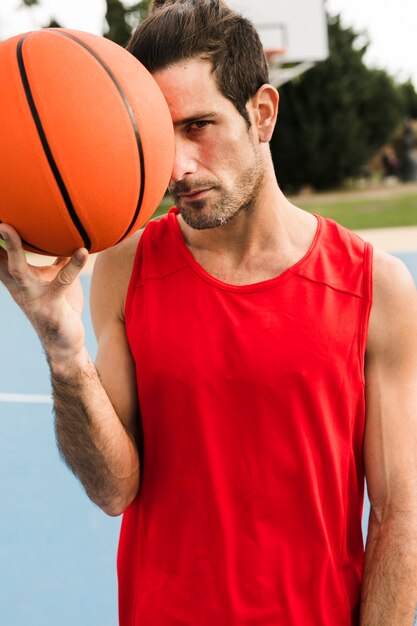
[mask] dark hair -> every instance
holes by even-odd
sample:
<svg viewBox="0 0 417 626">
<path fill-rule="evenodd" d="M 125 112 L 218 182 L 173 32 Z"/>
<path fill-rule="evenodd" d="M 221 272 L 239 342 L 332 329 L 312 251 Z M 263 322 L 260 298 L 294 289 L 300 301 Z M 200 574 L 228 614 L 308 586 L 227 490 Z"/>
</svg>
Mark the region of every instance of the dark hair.
<svg viewBox="0 0 417 626">
<path fill-rule="evenodd" d="M 257 32 L 252 23 L 231 9 L 221 0 L 155 0 L 151 12 L 138 26 L 127 45 L 127 49 L 152 73 L 159 71 L 177 62 L 198 57 L 211 62 L 213 74 L 221 93 L 233 103 L 250 127 L 250 120 L 246 106 L 248 101 L 262 85 L 269 82 L 267 65 L 262 45 Z"/>
</svg>

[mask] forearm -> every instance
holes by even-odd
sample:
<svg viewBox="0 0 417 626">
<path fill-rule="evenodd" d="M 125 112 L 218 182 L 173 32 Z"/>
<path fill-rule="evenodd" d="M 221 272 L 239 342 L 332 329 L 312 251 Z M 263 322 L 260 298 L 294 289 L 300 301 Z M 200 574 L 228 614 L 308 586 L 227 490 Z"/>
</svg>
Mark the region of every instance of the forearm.
<svg viewBox="0 0 417 626">
<path fill-rule="evenodd" d="M 74 473 L 78 476 L 90 498 L 108 514 L 117 515 L 123 512 L 136 495 L 139 485 L 139 460 L 137 448 L 133 438 L 124 427 L 116 413 L 101 383 L 95 367 L 84 350 L 82 358 L 64 367 L 49 359 L 54 402 L 56 436 L 59 449 L 63 457 Z"/>
<path fill-rule="evenodd" d="M 42 343 L 50 366 L 54 400 L 57 442 L 62 455 L 83 484 L 90 498 L 108 513 L 114 515 L 121 513 L 133 499 L 139 488 L 139 457 L 134 438 L 125 428 L 123 423 L 134 422 L 136 402 L 119 402 L 117 408 L 121 418 L 117 414 L 84 347 L 84 329 L 81 318 L 83 299 L 82 287 L 78 277 L 88 258 L 87 250 L 82 248 L 76 251 L 70 259 L 60 258 L 54 264 L 39 268 L 28 264 L 18 233 L 11 226 L 1 223 L 1 236 L 7 245 L 7 253 L 0 248 L 0 279 L 34 327 Z M 109 294 L 109 277 L 113 268 L 109 268 L 103 285 L 107 300 L 117 300 L 118 289 Z M 104 301 L 105 312 L 114 325 L 114 320 L 121 320 L 115 315 L 111 316 Z M 120 302 L 124 301 L 124 293 L 114 305 L 115 310 L 120 311 Z M 125 394 L 131 399 L 134 394 L 131 383 Z M 119 328 L 118 341 L 126 338 Z M 119 371 L 119 380 L 124 379 Z"/>
<path fill-rule="evenodd" d="M 380 523 L 376 520 L 375 515 L 371 513 L 366 546 L 361 605 L 360 626 L 413 626 L 417 603 L 417 521 L 415 516 L 408 513 L 390 518 Z"/>
</svg>

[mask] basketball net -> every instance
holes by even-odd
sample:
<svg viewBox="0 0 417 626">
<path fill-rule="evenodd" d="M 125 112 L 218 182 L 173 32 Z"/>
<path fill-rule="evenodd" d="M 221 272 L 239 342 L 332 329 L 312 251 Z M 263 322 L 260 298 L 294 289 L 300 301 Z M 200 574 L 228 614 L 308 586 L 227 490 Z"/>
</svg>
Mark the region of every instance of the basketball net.
<svg viewBox="0 0 417 626">
<path fill-rule="evenodd" d="M 291 80 L 299 76 L 309 69 L 314 66 L 314 63 L 308 62 L 303 62 L 293 65 L 290 67 L 283 67 L 286 62 L 285 58 L 287 52 L 286 48 L 269 48 L 264 50 L 269 69 L 270 81 L 276 88 Z"/>
<path fill-rule="evenodd" d="M 284 59 L 286 52 L 286 48 L 271 48 L 269 49 L 265 49 L 265 54 L 268 64 L 270 67 L 278 65 L 282 65 L 284 63 Z"/>
</svg>

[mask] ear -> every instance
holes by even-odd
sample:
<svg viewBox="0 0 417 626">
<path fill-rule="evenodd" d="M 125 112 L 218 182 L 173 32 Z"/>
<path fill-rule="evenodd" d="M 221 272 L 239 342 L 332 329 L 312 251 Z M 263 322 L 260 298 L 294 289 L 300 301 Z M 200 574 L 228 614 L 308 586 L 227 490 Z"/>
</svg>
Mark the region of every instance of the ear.
<svg viewBox="0 0 417 626">
<path fill-rule="evenodd" d="M 271 84 L 263 84 L 254 96 L 250 99 L 248 108 L 250 113 L 254 130 L 258 134 L 258 138 L 261 143 L 266 143 L 270 141 L 273 133 L 277 118 L 278 113 L 279 95 L 276 89 Z"/>
</svg>

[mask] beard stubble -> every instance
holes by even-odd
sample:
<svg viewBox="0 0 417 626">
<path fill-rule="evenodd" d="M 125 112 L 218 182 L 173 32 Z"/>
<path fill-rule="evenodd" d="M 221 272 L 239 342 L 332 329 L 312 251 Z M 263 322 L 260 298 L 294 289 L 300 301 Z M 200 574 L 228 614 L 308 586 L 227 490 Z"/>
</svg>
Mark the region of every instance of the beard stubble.
<svg viewBox="0 0 417 626">
<path fill-rule="evenodd" d="M 262 161 L 258 153 L 254 163 L 240 174 L 232 189 L 226 189 L 217 181 L 202 180 L 204 179 L 194 180 L 191 184 L 185 181 L 180 181 L 170 186 L 170 192 L 177 206 L 182 217 L 188 226 L 196 230 L 202 230 L 220 227 L 232 221 L 241 211 L 251 211 L 259 195 L 264 176 Z M 190 192 L 194 189 L 203 189 L 209 188 L 219 195 L 218 201 L 205 198 L 182 203 L 178 194 Z"/>
</svg>

